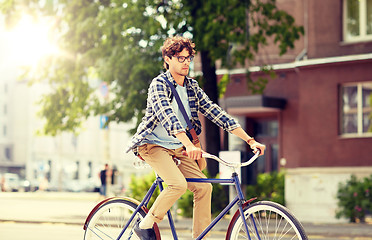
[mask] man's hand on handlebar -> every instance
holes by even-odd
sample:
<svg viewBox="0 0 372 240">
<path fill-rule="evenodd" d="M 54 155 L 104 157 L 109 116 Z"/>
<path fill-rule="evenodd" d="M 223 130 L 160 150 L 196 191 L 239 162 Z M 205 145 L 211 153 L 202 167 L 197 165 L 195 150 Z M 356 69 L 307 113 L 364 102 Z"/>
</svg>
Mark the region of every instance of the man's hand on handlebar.
<svg viewBox="0 0 372 240">
<path fill-rule="evenodd" d="M 264 152 L 266 148 L 266 146 L 256 141 L 255 141 L 251 144 L 250 145 L 250 146 L 254 153 L 257 153 L 258 150 L 260 153 L 259 155 L 262 156 L 260 155 L 264 155 Z"/>
<path fill-rule="evenodd" d="M 197 147 L 192 144 L 185 146 L 186 150 L 185 148 L 184 155 L 190 156 L 189 157 L 192 159 L 197 160 L 202 158 L 202 153 L 203 153 L 202 149 Z"/>
</svg>

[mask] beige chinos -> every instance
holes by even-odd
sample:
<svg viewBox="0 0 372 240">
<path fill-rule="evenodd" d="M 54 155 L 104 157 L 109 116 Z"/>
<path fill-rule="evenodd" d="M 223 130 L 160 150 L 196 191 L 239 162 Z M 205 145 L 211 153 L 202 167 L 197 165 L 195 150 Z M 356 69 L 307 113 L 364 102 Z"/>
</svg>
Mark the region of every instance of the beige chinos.
<svg viewBox="0 0 372 240">
<path fill-rule="evenodd" d="M 155 201 L 148 214 L 153 218 L 154 222 L 159 223 L 164 217 L 166 213 L 171 207 L 186 191 L 188 189 L 193 192 L 194 196 L 193 221 L 193 237 L 195 238 L 200 235 L 205 228 L 211 223 L 211 203 L 212 185 L 209 183 L 204 183 L 186 182 L 185 178 L 206 178 L 197 165 L 196 161 L 182 154 L 183 148 L 174 149 L 174 150 L 165 148 L 155 144 L 145 144 L 137 148 L 140 155 L 164 181 L 168 186 L 159 195 Z M 181 164 L 177 167 L 171 156 L 174 156 L 180 160 L 181 160 Z"/>
</svg>

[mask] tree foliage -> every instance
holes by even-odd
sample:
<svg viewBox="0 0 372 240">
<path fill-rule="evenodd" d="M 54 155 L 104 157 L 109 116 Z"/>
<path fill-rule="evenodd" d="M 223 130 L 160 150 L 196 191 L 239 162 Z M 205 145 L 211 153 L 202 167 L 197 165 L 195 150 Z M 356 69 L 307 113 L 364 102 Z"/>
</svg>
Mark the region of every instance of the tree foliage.
<svg viewBox="0 0 372 240">
<path fill-rule="evenodd" d="M 145 103 L 147 88 L 151 79 L 160 72 L 162 64 L 161 56 L 158 51 L 164 39 L 167 35 L 166 26 L 162 26 L 154 11 L 155 1 L 89 1 L 79 0 L 73 1 L 61 0 L 52 8 L 48 5 L 39 5 L 34 1 L 25 1 L 29 5 L 21 7 L 14 1 L 5 1 L 2 10 L 7 13 L 9 23 L 13 23 L 22 11 L 32 13 L 35 17 L 47 15 L 50 20 L 54 21 L 54 33 L 59 36 L 59 46 L 63 51 L 61 55 L 47 57 L 37 68 L 38 75 L 34 76 L 33 81 L 48 81 L 52 90 L 41 99 L 42 108 L 41 116 L 46 119 L 44 133 L 54 135 L 67 130 L 73 131 L 78 130 L 82 121 L 89 116 L 103 114 L 108 116 L 110 121 L 129 121 L 136 117 L 138 123 L 141 118 Z M 110 94 L 104 99 L 97 90 L 101 81 L 107 83 Z"/>
<path fill-rule="evenodd" d="M 40 2 L 35 0 L 18 1 L 6 0 L 1 5 L 2 12 L 6 14 L 8 24 L 13 25 L 22 14 L 27 13 L 36 16 L 46 16 L 55 23 L 53 31 L 58 37 L 59 46 L 63 51 L 62 55 L 49 57 L 39 64 L 38 75 L 34 76 L 33 81 L 49 81 L 52 90 L 41 101 L 43 108 L 41 115 L 47 120 L 44 133 L 54 135 L 60 131 L 73 130 L 79 127 L 82 120 L 90 115 L 107 114 L 110 121 L 129 121 L 134 117 L 139 121 L 142 117 L 147 89 L 149 81 L 162 70 L 160 48 L 164 39 L 169 35 L 189 33 L 195 42 L 199 52 L 206 52 L 206 56 L 213 68 L 216 60 L 221 60 L 224 66 L 231 67 L 239 63 L 244 66 L 247 59 L 253 60 L 261 45 L 268 45 L 267 38 L 273 36 L 274 42 L 278 44 L 282 55 L 302 34 L 304 29 L 295 25 L 293 17 L 277 8 L 274 0 L 263 1 L 259 0 L 212 0 L 204 1 L 182 0 L 169 1 L 151 0 L 118 0 L 86 1 L 82 0 L 70 1 L 65 0 Z M 109 84 L 110 96 L 104 102 L 94 93 L 98 85 L 91 82 L 98 79 Z"/>
<path fill-rule="evenodd" d="M 254 60 L 262 46 L 268 45 L 271 39 L 278 47 L 281 55 L 285 53 L 303 33 L 303 27 L 296 25 L 292 16 L 278 8 L 275 0 L 205 0 L 201 1 L 187 0 L 99 0 L 92 1 L 78 0 L 71 1 L 65 0 L 51 1 L 26 0 L 22 1 L 4 0 L 1 4 L 1 10 L 7 17 L 7 21 L 11 26 L 19 16 L 24 12 L 45 16 L 55 22 L 54 33 L 58 38 L 63 54 L 51 57 L 39 64 L 38 75 L 33 77 L 33 81 L 49 81 L 52 90 L 41 100 L 42 107 L 41 116 L 47 120 L 43 133 L 55 135 L 62 131 L 76 131 L 84 119 L 92 115 L 107 115 L 109 121 L 125 122 L 135 119 L 138 125 L 143 115 L 148 84 L 162 69 L 160 47 L 166 37 L 177 34 L 184 34 L 192 38 L 201 57 L 202 73 L 201 84 L 212 101 L 218 102 L 218 94 L 216 70 L 216 61 L 220 60 L 224 67 L 231 68 L 239 64 L 245 68 Z M 216 154 L 220 148 L 218 127 L 207 121 L 205 125 L 206 129 L 207 139 L 215 139 L 207 142 L 207 151 Z M 248 84 L 253 93 L 262 93 L 268 79 L 252 80 L 247 73 Z M 98 81 L 107 83 L 110 93 L 105 99 L 97 94 Z M 212 177 L 218 172 L 214 170 Z M 228 77 L 223 83 L 228 83 Z"/>
<path fill-rule="evenodd" d="M 209 51 L 212 62 L 218 60 L 222 60 L 222 65 L 228 67 L 232 67 L 239 63 L 244 67 L 246 64 L 246 60 L 253 60 L 261 47 L 270 43 L 267 38 L 273 37 L 274 44 L 278 44 L 280 50 L 280 54 L 284 54 L 289 48 L 293 48 L 295 40 L 299 39 L 301 34 L 303 34 L 303 27 L 294 25 L 294 18 L 286 12 L 277 8 L 275 0 L 235 0 L 195 1 L 190 0 L 183 1 L 186 13 L 186 22 L 192 29 L 194 40 L 200 51 Z"/>
</svg>

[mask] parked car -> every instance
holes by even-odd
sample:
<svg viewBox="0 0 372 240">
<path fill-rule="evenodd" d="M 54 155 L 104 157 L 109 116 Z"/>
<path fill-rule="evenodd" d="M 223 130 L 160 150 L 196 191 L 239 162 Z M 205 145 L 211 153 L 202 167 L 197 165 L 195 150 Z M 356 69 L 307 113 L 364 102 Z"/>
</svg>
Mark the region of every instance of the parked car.
<svg viewBox="0 0 372 240">
<path fill-rule="evenodd" d="M 66 185 L 65 188 L 66 191 L 75 192 L 96 192 L 98 190 L 98 192 L 100 187 L 99 182 L 92 178 L 88 178 L 90 179 L 82 180 L 69 180 Z"/>
<path fill-rule="evenodd" d="M 0 185 L 1 191 L 10 192 L 14 192 L 19 191 L 21 187 L 20 184 L 20 179 L 18 175 L 13 173 L 5 173 L 0 175 Z"/>
</svg>

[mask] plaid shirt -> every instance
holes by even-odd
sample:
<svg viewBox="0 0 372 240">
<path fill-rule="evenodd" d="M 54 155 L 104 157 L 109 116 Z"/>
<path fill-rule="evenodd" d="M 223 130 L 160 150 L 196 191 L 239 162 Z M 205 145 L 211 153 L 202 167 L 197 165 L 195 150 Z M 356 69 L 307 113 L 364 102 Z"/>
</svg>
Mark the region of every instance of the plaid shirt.
<svg viewBox="0 0 372 240">
<path fill-rule="evenodd" d="M 181 132 L 186 132 L 186 129 L 182 126 L 180 121 L 172 109 L 171 102 L 173 99 L 171 90 L 164 78 L 167 78 L 176 88 L 177 84 L 173 78 L 169 71 L 168 71 L 159 75 L 153 79 L 149 87 L 148 92 L 147 105 L 145 115 L 137 129 L 136 134 L 132 137 L 131 142 L 127 150 L 128 153 L 131 149 L 135 150 L 137 146 L 140 146 L 143 139 L 154 130 L 157 125 L 160 124 L 164 127 L 170 136 L 174 136 Z M 212 102 L 202 89 L 199 86 L 197 81 L 191 78 L 185 77 L 185 81 L 189 100 L 189 105 L 191 112 L 191 122 L 198 136 L 201 132 L 201 123 L 198 116 L 198 112 L 202 113 L 207 118 L 220 127 L 229 132 L 241 126 L 220 107 L 216 104 Z"/>
</svg>

